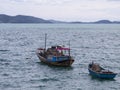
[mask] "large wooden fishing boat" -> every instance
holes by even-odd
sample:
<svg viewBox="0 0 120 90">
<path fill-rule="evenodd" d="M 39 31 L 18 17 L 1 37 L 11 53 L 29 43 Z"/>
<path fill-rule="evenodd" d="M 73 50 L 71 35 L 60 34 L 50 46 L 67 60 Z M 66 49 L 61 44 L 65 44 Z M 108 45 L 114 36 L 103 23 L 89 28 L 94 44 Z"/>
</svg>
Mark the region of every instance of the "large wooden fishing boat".
<svg viewBox="0 0 120 90">
<path fill-rule="evenodd" d="M 100 66 L 98 65 L 100 64 L 93 63 L 93 62 L 89 64 L 88 68 L 90 75 L 93 75 L 91 76 L 103 79 L 113 79 L 117 74 L 111 71 L 107 70 L 106 70 Z"/>
<path fill-rule="evenodd" d="M 46 49 L 46 37 L 45 40 L 45 48 L 38 48 L 36 51 L 36 53 L 41 62 L 51 65 L 60 66 L 71 66 L 73 64 L 74 60 L 70 54 L 70 48 L 67 48 L 63 46 L 51 46 L 51 47 Z"/>
</svg>

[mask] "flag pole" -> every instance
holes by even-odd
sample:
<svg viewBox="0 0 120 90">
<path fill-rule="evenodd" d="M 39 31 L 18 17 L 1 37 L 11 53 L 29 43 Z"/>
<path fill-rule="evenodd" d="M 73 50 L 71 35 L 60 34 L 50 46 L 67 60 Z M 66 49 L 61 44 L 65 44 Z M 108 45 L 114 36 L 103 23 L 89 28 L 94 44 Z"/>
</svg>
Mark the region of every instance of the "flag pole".
<svg viewBox="0 0 120 90">
<path fill-rule="evenodd" d="M 46 52 L 46 48 L 47 38 L 47 34 L 45 32 L 45 50 Z"/>
</svg>

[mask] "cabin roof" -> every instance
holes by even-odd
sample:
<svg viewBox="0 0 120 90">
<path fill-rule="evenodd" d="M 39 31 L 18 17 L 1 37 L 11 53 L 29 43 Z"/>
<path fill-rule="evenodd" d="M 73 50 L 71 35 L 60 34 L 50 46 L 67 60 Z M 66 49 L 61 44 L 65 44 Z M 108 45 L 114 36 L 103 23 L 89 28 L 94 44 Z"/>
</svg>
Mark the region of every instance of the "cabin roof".
<svg viewBox="0 0 120 90">
<path fill-rule="evenodd" d="M 61 48 L 57 48 L 57 50 L 70 50 L 70 48 L 69 48 L 59 47 Z"/>
</svg>

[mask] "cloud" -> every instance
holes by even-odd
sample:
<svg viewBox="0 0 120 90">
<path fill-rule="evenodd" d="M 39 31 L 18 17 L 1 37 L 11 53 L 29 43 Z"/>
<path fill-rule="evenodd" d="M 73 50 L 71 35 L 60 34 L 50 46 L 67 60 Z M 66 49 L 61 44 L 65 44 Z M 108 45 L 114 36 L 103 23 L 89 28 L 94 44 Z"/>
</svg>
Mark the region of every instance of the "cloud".
<svg viewBox="0 0 120 90">
<path fill-rule="evenodd" d="M 107 0 L 110 1 L 120 1 L 120 0 Z"/>
<path fill-rule="evenodd" d="M 7 1 L 14 2 L 25 2 L 27 0 L 9 0 Z"/>
<path fill-rule="evenodd" d="M 29 3 L 40 4 L 60 4 L 68 2 L 71 2 L 73 0 L 10 0 L 8 1 L 19 2 Z"/>
<path fill-rule="evenodd" d="M 88 21 L 102 19 L 119 20 L 120 12 L 119 13 L 120 3 L 117 1 L 120 1 L 120 0 L 0 0 L 0 9 L 1 7 L 0 13 L 3 13 L 11 15 L 19 15 L 17 14 L 29 15 L 38 17 L 48 19 L 52 19 L 65 20 L 69 21 L 76 20 Z"/>
</svg>

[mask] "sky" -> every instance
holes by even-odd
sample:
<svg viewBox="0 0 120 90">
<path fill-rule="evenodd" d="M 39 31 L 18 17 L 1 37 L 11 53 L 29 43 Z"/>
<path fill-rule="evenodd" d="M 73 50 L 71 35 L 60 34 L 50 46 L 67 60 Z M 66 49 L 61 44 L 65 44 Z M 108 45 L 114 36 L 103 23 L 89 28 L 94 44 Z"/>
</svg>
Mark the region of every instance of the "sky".
<svg viewBox="0 0 120 90">
<path fill-rule="evenodd" d="M 51 19 L 65 21 L 95 21 L 103 19 L 106 20 L 116 21 L 120 21 L 120 0 L 0 0 L 0 14 L 5 14 L 13 16 L 18 15 L 26 15 L 33 16 L 41 18 L 48 20 Z"/>
</svg>

